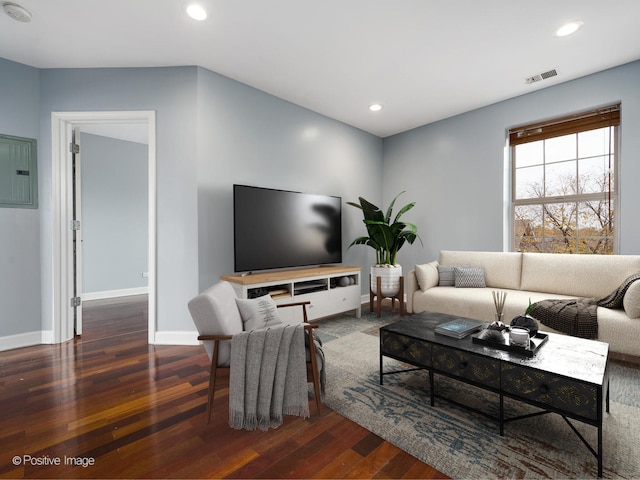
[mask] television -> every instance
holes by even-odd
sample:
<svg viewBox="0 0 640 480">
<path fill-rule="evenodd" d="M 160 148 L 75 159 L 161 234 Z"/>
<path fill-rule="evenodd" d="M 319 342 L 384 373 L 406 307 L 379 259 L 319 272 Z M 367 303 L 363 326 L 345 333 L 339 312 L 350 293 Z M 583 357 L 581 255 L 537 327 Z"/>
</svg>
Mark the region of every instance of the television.
<svg viewBox="0 0 640 480">
<path fill-rule="evenodd" d="M 342 263 L 342 220 L 341 197 L 305 193 L 242 185 L 233 185 L 234 241 L 234 270 L 238 272 Z"/>
</svg>

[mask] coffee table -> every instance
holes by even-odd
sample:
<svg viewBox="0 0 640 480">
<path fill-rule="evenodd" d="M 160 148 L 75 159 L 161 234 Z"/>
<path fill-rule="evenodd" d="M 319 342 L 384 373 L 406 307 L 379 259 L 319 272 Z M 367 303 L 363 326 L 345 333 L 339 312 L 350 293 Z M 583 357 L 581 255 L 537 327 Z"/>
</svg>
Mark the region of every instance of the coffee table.
<svg viewBox="0 0 640 480">
<path fill-rule="evenodd" d="M 519 353 L 500 350 L 473 342 L 470 335 L 460 340 L 435 333 L 434 329 L 438 324 L 461 317 L 431 312 L 422 312 L 380 328 L 380 383 L 383 384 L 384 376 L 416 370 L 428 369 L 431 407 L 435 405 L 435 397 L 461 405 L 452 399 L 439 396 L 435 391 L 434 374 L 442 375 L 499 394 L 499 417 L 494 419 L 498 422 L 500 435 L 504 435 L 504 423 L 549 413 L 556 413 L 562 416 L 571 428 L 597 459 L 598 467 L 598 477 L 602 477 L 602 439 L 604 411 L 609 412 L 608 343 L 549 333 L 549 340 L 530 358 Z M 504 397 L 508 397 L 542 409 L 531 414 L 504 419 Z M 568 419 L 576 420 L 597 427 L 597 452 Z M 411 365 L 416 368 L 384 372 L 382 359 L 386 356 Z M 475 412 L 489 416 L 485 413 L 471 408 Z"/>
</svg>

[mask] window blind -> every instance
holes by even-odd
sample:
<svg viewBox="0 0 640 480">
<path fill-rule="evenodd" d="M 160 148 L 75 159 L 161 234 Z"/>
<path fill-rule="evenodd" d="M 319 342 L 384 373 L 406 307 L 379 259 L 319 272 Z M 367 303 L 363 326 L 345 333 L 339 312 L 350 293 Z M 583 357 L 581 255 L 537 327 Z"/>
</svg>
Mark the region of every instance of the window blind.
<svg viewBox="0 0 640 480">
<path fill-rule="evenodd" d="M 610 106 L 547 121 L 509 129 L 509 142 L 511 146 L 552 138 L 575 133 L 607 127 L 620 125 L 620 118 L 621 104 L 616 104 Z"/>
</svg>

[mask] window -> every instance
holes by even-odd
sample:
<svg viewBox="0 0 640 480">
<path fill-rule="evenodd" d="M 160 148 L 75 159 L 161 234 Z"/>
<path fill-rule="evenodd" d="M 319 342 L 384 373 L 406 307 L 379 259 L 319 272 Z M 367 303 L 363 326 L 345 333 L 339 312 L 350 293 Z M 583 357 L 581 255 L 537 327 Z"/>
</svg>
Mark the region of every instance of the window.
<svg viewBox="0 0 640 480">
<path fill-rule="evenodd" d="M 509 133 L 511 155 L 513 250 L 526 252 L 597 254 L 615 254 L 615 214 L 617 202 L 616 170 L 618 129 L 620 124 L 620 104 L 609 107 L 555 120 L 512 129 Z"/>
</svg>

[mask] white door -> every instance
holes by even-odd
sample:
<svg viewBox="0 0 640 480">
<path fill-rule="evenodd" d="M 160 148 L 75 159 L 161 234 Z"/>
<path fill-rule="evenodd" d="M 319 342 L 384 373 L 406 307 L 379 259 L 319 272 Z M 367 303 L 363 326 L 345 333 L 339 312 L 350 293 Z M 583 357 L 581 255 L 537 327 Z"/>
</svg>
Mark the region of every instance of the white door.
<svg viewBox="0 0 640 480">
<path fill-rule="evenodd" d="M 82 292 L 82 226 L 80 221 L 82 217 L 81 210 L 81 167 L 80 128 L 74 127 L 72 134 L 71 148 L 72 178 L 72 236 L 71 234 L 73 257 L 73 292 L 72 303 L 74 322 L 74 329 L 75 335 L 82 335 L 82 308 L 81 304 Z"/>
</svg>

